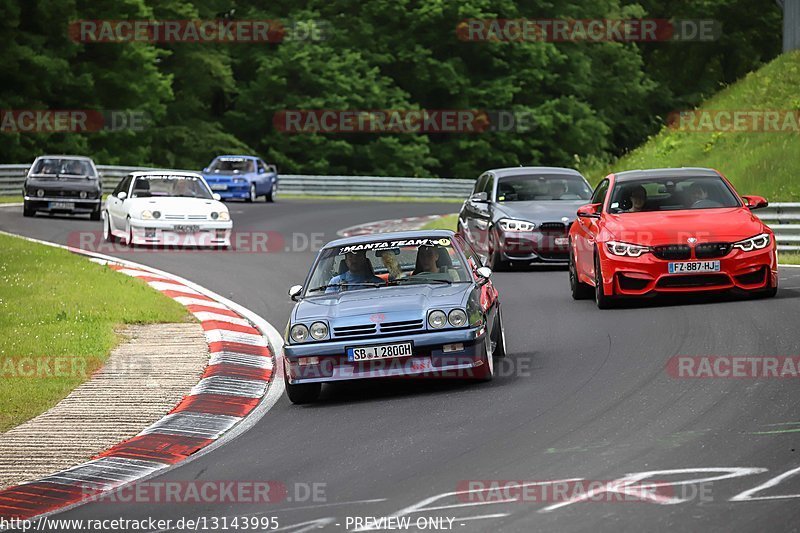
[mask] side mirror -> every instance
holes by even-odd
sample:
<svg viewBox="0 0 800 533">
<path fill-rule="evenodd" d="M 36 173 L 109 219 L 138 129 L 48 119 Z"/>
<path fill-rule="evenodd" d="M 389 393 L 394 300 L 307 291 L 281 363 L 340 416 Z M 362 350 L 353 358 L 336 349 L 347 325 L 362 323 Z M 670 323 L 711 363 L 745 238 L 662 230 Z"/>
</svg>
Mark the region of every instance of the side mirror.
<svg viewBox="0 0 800 533">
<path fill-rule="evenodd" d="M 117 198 L 123 201 L 127 198 L 127 193 L 123 191 L 117 194 Z"/>
<path fill-rule="evenodd" d="M 258 174 L 262 174 L 266 173 L 266 170 L 264 168 L 260 167 L 258 169 Z"/>
<path fill-rule="evenodd" d="M 475 203 L 487 203 L 488 201 L 488 193 L 483 191 L 481 192 L 475 193 L 471 195 L 470 200 Z"/>
<path fill-rule="evenodd" d="M 746 207 L 752 210 L 763 208 L 768 206 L 768 201 L 764 197 L 753 195 L 746 195 L 742 197 L 745 202 Z"/>
<path fill-rule="evenodd" d="M 217 193 L 213 193 L 212 196 L 213 199 L 217 201 L 221 201 L 221 195 Z"/>
<path fill-rule="evenodd" d="M 277 174 L 278 172 L 276 165 L 271 164 L 266 166 L 269 168 L 270 172 Z"/>
<path fill-rule="evenodd" d="M 301 285 L 294 285 L 289 289 L 288 294 L 293 301 L 298 301 L 300 293 L 301 295 L 303 288 L 303 286 Z"/>
<path fill-rule="evenodd" d="M 205 173 L 209 173 L 209 167 L 205 167 L 207 168 L 204 168 L 202 172 Z"/>
<path fill-rule="evenodd" d="M 598 203 L 581 206 L 577 211 L 577 216 L 580 218 L 600 218 L 600 214 L 599 211 L 602 205 L 603 204 Z"/>
<path fill-rule="evenodd" d="M 480 284 L 484 284 L 489 281 L 492 274 L 492 270 L 488 267 L 483 266 L 476 269 L 476 272 L 480 279 L 479 282 Z"/>
</svg>

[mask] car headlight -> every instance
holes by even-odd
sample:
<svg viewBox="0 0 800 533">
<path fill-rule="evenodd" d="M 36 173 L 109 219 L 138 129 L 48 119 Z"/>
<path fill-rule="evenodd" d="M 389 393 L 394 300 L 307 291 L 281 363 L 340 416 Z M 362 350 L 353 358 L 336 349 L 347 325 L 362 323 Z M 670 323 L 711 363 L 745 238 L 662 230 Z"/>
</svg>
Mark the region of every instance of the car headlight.
<svg viewBox="0 0 800 533">
<path fill-rule="evenodd" d="M 161 216 L 161 212 L 159 211 L 154 211 L 153 210 L 152 215 L 154 219 L 159 219 Z"/>
<path fill-rule="evenodd" d="M 305 325 L 301 324 L 296 324 L 291 328 L 290 333 L 291 340 L 294 342 L 299 343 L 305 342 L 309 336 L 309 330 Z"/>
<path fill-rule="evenodd" d="M 215 212 L 211 212 L 210 214 L 210 218 L 213 220 L 217 220 L 219 217 L 219 213 Z"/>
<path fill-rule="evenodd" d="M 606 243 L 607 250 L 614 255 L 621 256 L 638 257 L 650 251 L 649 247 L 639 245 L 624 243 L 614 241 L 610 241 Z"/>
<path fill-rule="evenodd" d="M 80 194 L 80 198 L 82 199 L 86 199 L 87 197 L 87 191 L 81 191 Z"/>
<path fill-rule="evenodd" d="M 428 322 L 429 326 L 433 329 L 440 329 L 444 327 L 447 323 L 447 317 L 443 311 L 438 310 L 434 310 L 428 314 Z"/>
<path fill-rule="evenodd" d="M 154 218 L 152 212 L 148 210 L 145 210 L 141 212 L 141 219 L 148 220 L 152 219 Z"/>
<path fill-rule="evenodd" d="M 227 221 L 230 220 L 230 216 L 228 211 L 223 211 L 219 212 L 219 220 L 223 221 Z"/>
<path fill-rule="evenodd" d="M 770 243 L 770 234 L 763 233 L 756 236 L 734 243 L 732 247 L 747 251 L 758 250 L 766 248 Z"/>
<path fill-rule="evenodd" d="M 515 219 L 504 218 L 499 220 L 498 224 L 503 231 L 512 232 L 520 232 L 531 231 L 536 228 L 536 224 L 531 222 Z"/>
<path fill-rule="evenodd" d="M 328 328 L 326 324 L 322 322 L 314 322 L 309 329 L 311 337 L 317 340 L 321 340 L 327 337 L 328 333 Z"/>
<path fill-rule="evenodd" d="M 460 309 L 453 309 L 448 315 L 448 321 L 451 326 L 456 327 L 464 327 L 467 323 L 467 316 L 466 312 Z"/>
</svg>

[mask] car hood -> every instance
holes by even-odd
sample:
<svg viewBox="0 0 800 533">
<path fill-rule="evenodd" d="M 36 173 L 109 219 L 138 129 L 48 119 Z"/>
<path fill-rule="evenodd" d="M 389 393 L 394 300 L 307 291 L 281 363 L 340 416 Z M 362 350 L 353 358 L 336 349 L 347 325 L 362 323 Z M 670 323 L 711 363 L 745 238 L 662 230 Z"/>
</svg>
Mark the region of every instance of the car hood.
<svg viewBox="0 0 800 533">
<path fill-rule="evenodd" d="M 352 318 L 354 322 L 368 322 L 377 316 L 386 321 L 421 318 L 431 309 L 461 306 L 465 305 L 472 283 L 455 283 L 451 285 L 426 285 L 398 286 L 353 290 L 307 298 L 298 303 L 294 310 L 293 317 L 295 321 L 306 321 L 314 319 L 325 319 L 335 322 L 339 319 L 344 319 L 348 323 Z"/>
<path fill-rule="evenodd" d="M 159 197 L 155 198 L 133 198 L 125 201 L 130 203 L 129 211 L 134 212 L 145 210 L 158 210 L 165 214 L 206 215 L 214 211 L 219 212 L 228 210 L 226 206 L 220 202 L 214 200 L 195 198 L 167 197 Z"/>
<path fill-rule="evenodd" d="M 746 208 L 716 208 L 712 209 L 685 210 L 669 212 L 649 212 L 617 214 L 606 214 L 605 234 L 601 236 L 601 241 L 612 240 L 647 245 L 679 244 L 684 243 L 691 237 L 697 238 L 698 242 L 733 242 L 754 236 L 764 231 L 765 225 Z"/>
<path fill-rule="evenodd" d="M 566 217 L 571 221 L 575 219 L 577 208 L 588 203 L 587 200 L 552 200 L 550 201 L 526 201 L 502 203 L 495 204 L 495 219 L 506 217 L 520 219 L 538 223 L 543 222 L 563 222 L 562 218 Z"/>
<path fill-rule="evenodd" d="M 251 178 L 251 179 L 257 175 L 256 173 L 238 173 L 234 174 L 222 173 L 202 173 L 203 177 L 210 183 L 229 183 L 233 182 L 234 178 L 242 178 L 244 179 Z"/>
<path fill-rule="evenodd" d="M 35 188 L 40 187 L 50 190 L 91 191 L 95 191 L 100 187 L 98 179 L 94 178 L 79 177 L 63 178 L 57 178 L 54 176 L 29 176 L 25 181 L 25 186 L 29 188 Z"/>
</svg>

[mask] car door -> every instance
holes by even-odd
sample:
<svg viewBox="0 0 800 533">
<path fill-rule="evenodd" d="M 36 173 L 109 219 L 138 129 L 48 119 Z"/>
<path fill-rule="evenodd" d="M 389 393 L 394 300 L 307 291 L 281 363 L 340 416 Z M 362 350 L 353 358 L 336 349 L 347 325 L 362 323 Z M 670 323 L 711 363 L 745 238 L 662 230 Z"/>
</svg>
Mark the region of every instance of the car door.
<svg viewBox="0 0 800 533">
<path fill-rule="evenodd" d="M 476 181 L 472 191 L 462 206 L 459 216 L 462 232 L 466 241 L 474 245 L 474 237 L 476 209 L 474 199 L 474 195 L 481 191 L 488 177 L 488 173 L 483 173 Z"/>
<path fill-rule="evenodd" d="M 473 243 L 479 253 L 488 257 L 489 249 L 488 241 L 492 215 L 492 203 L 494 200 L 494 190 L 496 179 L 493 174 L 488 174 L 481 191 L 486 194 L 486 201 L 474 202 L 474 210 L 473 221 L 475 237 Z"/>
<path fill-rule="evenodd" d="M 257 189 L 259 192 L 259 194 L 265 194 L 269 192 L 271 188 L 271 179 L 269 174 L 269 170 L 264 162 L 260 158 L 256 162 L 257 171 L 258 175 L 258 182 Z"/>
<path fill-rule="evenodd" d="M 577 228 L 573 250 L 575 257 L 577 270 L 587 276 L 593 279 L 594 273 L 594 248 L 597 235 L 599 231 L 599 218 L 583 217 L 577 217 L 575 224 L 577 224 Z M 594 204 L 601 203 L 601 211 L 608 192 L 610 183 L 607 178 L 600 182 L 594 192 L 591 199 L 590 203 Z"/>
<path fill-rule="evenodd" d="M 126 202 L 118 197 L 119 193 L 124 192 L 128 195 L 130 194 L 130 186 L 133 176 L 129 174 L 123 178 L 108 198 L 106 202 L 106 210 L 110 218 L 113 228 L 118 230 L 124 228 L 126 219 L 127 211 L 124 204 Z"/>
</svg>

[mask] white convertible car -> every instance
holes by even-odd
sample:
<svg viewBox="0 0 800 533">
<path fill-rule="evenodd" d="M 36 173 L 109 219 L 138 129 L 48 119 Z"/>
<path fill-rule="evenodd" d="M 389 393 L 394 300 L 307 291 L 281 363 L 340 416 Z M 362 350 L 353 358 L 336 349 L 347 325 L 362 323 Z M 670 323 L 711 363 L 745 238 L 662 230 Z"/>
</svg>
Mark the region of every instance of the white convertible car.
<svg viewBox="0 0 800 533">
<path fill-rule="evenodd" d="M 103 212 L 104 236 L 109 242 L 119 238 L 129 245 L 145 244 L 149 245 L 200 246 L 226 247 L 230 245 L 232 223 L 228 209 L 211 190 L 200 174 L 185 172 L 161 171 L 133 172 L 126 176 L 107 199 Z"/>
</svg>

